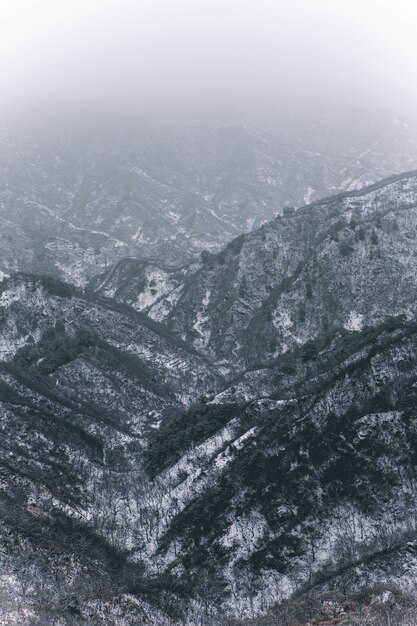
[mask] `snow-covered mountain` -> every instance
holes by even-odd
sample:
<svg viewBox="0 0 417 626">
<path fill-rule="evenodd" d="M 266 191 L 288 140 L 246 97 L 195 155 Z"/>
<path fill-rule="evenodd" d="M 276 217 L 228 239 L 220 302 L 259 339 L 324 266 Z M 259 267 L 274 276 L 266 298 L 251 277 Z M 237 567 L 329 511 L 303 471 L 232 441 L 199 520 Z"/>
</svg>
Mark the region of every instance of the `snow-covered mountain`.
<svg viewBox="0 0 417 626">
<path fill-rule="evenodd" d="M 289 350 L 334 329 L 358 331 L 384 320 L 387 316 L 405 314 L 409 317 L 415 315 L 417 262 L 415 254 L 417 175 L 412 172 L 385 179 L 363 190 L 345 193 L 314 203 L 286 216 L 280 216 L 253 232 L 235 239 L 217 254 L 204 254 L 200 262 L 180 271 L 169 271 L 151 263 L 137 264 L 129 260 L 121 261 L 110 271 L 92 281 L 90 288 L 129 304 L 166 326 L 218 363 L 224 359 L 233 368 L 248 367 L 258 360 L 279 358 Z M 158 273 L 163 276 L 162 287 L 157 279 Z"/>
<path fill-rule="evenodd" d="M 417 577 L 417 511 L 415 506 L 417 453 L 417 339 L 416 300 L 417 172 L 392 176 L 366 188 L 339 194 L 280 216 L 183 268 L 134 258 L 121 259 L 82 290 L 52 278 L 20 273 L 0 283 L 1 404 L 1 499 L 8 505 L 0 510 L 3 565 L 11 570 L 1 578 L 9 597 L 20 597 L 22 625 L 40 617 L 39 599 L 69 624 L 77 611 L 89 623 L 104 623 L 97 603 L 100 598 L 114 624 L 223 624 L 231 614 L 239 625 L 252 616 L 272 611 L 264 623 L 291 624 L 317 598 L 352 602 L 367 590 L 366 610 L 406 601 Z M 24 591 L 44 576 L 43 594 Z M 42 570 L 39 550 L 48 563 L 47 573 Z M 21 556 L 24 547 L 32 566 Z M 61 548 L 56 533 L 65 538 Z M 93 574 L 100 567 L 102 579 Z"/>
</svg>

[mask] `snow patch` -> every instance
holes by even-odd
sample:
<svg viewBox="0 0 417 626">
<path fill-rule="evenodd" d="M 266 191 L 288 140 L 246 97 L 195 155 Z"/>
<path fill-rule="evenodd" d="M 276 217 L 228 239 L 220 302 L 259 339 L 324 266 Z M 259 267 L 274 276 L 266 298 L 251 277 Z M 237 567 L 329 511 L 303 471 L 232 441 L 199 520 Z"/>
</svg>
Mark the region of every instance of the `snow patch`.
<svg viewBox="0 0 417 626">
<path fill-rule="evenodd" d="M 290 332 L 288 332 L 291 327 L 293 327 L 293 322 L 290 317 L 288 313 L 286 312 L 275 311 L 273 315 L 273 319 L 272 320 L 274 325 L 276 329 L 281 331 L 284 337 L 292 336 Z"/>
<path fill-rule="evenodd" d="M 174 287 L 166 272 L 158 268 L 152 268 L 147 271 L 147 280 L 145 288 L 138 296 L 132 306 L 137 310 L 141 311 L 151 306 Z"/>
<path fill-rule="evenodd" d="M 309 186 L 306 191 L 303 198 L 305 204 L 309 204 L 311 201 L 312 196 L 315 192 L 315 189 Z"/>
<path fill-rule="evenodd" d="M 193 326 L 194 330 L 198 333 L 199 337 L 194 341 L 195 346 L 201 349 L 206 348 L 210 340 L 211 332 L 207 327 L 208 317 L 205 312 L 209 304 L 211 291 L 207 289 L 202 300 L 202 305 L 201 309 L 197 313 L 196 320 Z"/>
<path fill-rule="evenodd" d="M 359 331 L 363 329 L 364 323 L 364 316 L 361 314 L 359 314 L 355 311 L 350 311 L 349 317 L 347 321 L 343 326 L 346 330 L 351 331 Z"/>
</svg>

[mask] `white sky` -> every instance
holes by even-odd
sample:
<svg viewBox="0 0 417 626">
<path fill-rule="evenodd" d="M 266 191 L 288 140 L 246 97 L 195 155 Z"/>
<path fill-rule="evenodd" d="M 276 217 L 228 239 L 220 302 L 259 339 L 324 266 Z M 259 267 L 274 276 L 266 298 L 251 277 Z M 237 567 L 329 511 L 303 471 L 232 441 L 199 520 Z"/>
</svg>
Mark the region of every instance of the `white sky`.
<svg viewBox="0 0 417 626">
<path fill-rule="evenodd" d="M 417 0 L 0 0 L 0 80 L 3 102 L 26 101 L 30 99 L 100 99 L 160 106 L 183 102 L 214 103 L 288 97 L 303 100 L 334 97 L 344 99 L 396 102 L 417 110 Z"/>
</svg>

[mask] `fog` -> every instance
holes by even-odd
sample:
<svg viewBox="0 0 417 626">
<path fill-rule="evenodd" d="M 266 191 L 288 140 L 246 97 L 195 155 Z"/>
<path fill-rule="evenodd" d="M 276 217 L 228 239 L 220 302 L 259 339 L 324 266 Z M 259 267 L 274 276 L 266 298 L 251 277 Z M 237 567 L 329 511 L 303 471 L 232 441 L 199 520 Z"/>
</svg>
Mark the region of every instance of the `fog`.
<svg viewBox="0 0 417 626">
<path fill-rule="evenodd" d="M 305 105 L 332 103 L 348 105 L 368 104 L 398 107 L 412 112 L 417 111 L 417 39 L 415 32 L 417 5 L 411 0 L 210 0 L 0 0 L 0 72 L 3 106 L 29 108 L 35 103 L 58 105 L 121 106 L 139 110 L 189 110 L 268 106 L 290 102 Z"/>
</svg>

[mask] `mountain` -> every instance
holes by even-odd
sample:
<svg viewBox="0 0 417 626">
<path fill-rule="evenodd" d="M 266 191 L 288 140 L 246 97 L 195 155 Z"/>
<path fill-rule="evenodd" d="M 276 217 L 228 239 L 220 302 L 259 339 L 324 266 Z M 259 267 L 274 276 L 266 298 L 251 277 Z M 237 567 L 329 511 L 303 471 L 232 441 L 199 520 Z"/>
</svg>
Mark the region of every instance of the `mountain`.
<svg viewBox="0 0 417 626">
<path fill-rule="evenodd" d="M 360 188 L 385 176 L 415 167 L 417 163 L 417 129 L 379 110 L 353 112 L 276 112 L 269 122 L 238 120 L 209 120 L 185 124 L 180 120 L 156 123 L 145 119 L 106 115 L 50 114 L 47 119 L 34 113 L 31 120 L 4 123 L 1 133 L 0 164 L 1 273 L 9 275 L 17 271 L 47 273 L 81 287 L 122 257 L 151 258 L 164 265 L 178 267 L 197 259 L 202 250 L 217 250 L 241 233 L 252 230 L 281 213 L 284 205 L 300 206 L 340 190 Z"/>
<path fill-rule="evenodd" d="M 18 274 L 1 282 L 0 297 L 1 324 L 0 407 L 2 439 L 0 449 L 0 527 L 2 571 L 9 572 L 2 577 L 0 617 L 17 615 L 18 623 L 45 624 L 56 614 L 56 619 L 78 613 L 80 604 L 93 623 L 136 623 L 139 613 L 146 623 L 172 623 L 155 605 L 158 583 L 143 579 L 143 564 L 127 561 L 127 542 L 136 546 L 143 541 L 137 533 L 120 541 L 120 522 L 129 533 L 135 533 L 134 510 L 127 514 L 125 493 L 134 492 L 138 508 L 141 476 L 141 457 L 149 435 L 166 415 L 176 412 L 198 394 L 201 385 L 218 389 L 224 378 L 197 352 L 172 335 L 163 327 L 130 308 L 92 295 L 50 278 Z M 121 613 L 130 617 L 128 622 L 118 621 L 111 610 L 112 597 L 123 592 Z M 15 613 L 17 601 L 26 611 Z M 138 589 L 144 598 L 137 600 Z"/>
<path fill-rule="evenodd" d="M 391 315 L 405 314 L 410 317 L 415 314 L 416 272 L 417 261 L 415 254 L 417 177 L 415 171 L 386 179 L 363 190 L 340 194 L 302 208 L 287 216 L 280 216 L 250 234 L 238 237 L 217 254 L 204 254 L 201 262 L 182 274 L 170 273 L 162 280 L 168 291 L 156 287 L 156 267 L 147 264 L 147 276 L 131 267 L 129 260 L 119 262 L 115 269 L 94 281 L 91 288 L 126 302 L 159 321 L 217 362 L 240 369 L 262 360 L 277 358 L 288 350 L 336 329 L 360 330 L 367 325 L 371 326 Z M 149 297 L 152 280 L 155 284 L 154 297 Z M 140 276 L 140 281 L 134 282 L 133 275 Z"/>
<path fill-rule="evenodd" d="M 317 590 L 353 588 L 402 582 L 404 589 L 415 574 L 415 478 L 416 290 L 417 172 L 411 172 L 382 181 L 363 190 L 341 194 L 298 210 L 234 240 L 221 253 L 208 255 L 181 280 L 177 274 L 168 295 L 162 291 L 153 304 L 143 298 L 148 282 L 137 283 L 118 266 L 116 271 L 96 282 L 122 300 L 128 295 L 129 301 L 203 352 L 229 379 L 221 394 L 207 394 L 208 404 L 160 425 L 147 448 L 147 471 L 164 483 L 180 475 L 185 481 L 180 495 L 187 498 L 160 540 L 159 557 L 164 565 L 204 592 L 214 605 L 222 598 L 234 613 L 255 613 L 288 594 Z M 211 425 L 212 410 L 225 415 L 219 422 Z M 203 584 L 209 566 L 211 585 Z"/>
<path fill-rule="evenodd" d="M 417 338 L 416 301 L 417 171 L 389 177 L 366 188 L 345 192 L 280 215 L 253 232 L 236 237 L 219 252 L 202 254 L 200 259 L 180 267 L 143 259 L 122 258 L 83 289 L 50 277 L 19 272 L 0 283 L 1 411 L 1 486 L 0 530 L 3 564 L 4 614 L 27 625 L 55 617 L 64 623 L 165 624 L 223 624 L 309 622 L 308 606 L 318 619 L 325 608 L 355 613 L 359 597 L 367 611 L 415 608 L 412 591 L 417 572 L 417 513 L 415 505 L 417 470 Z"/>
</svg>

